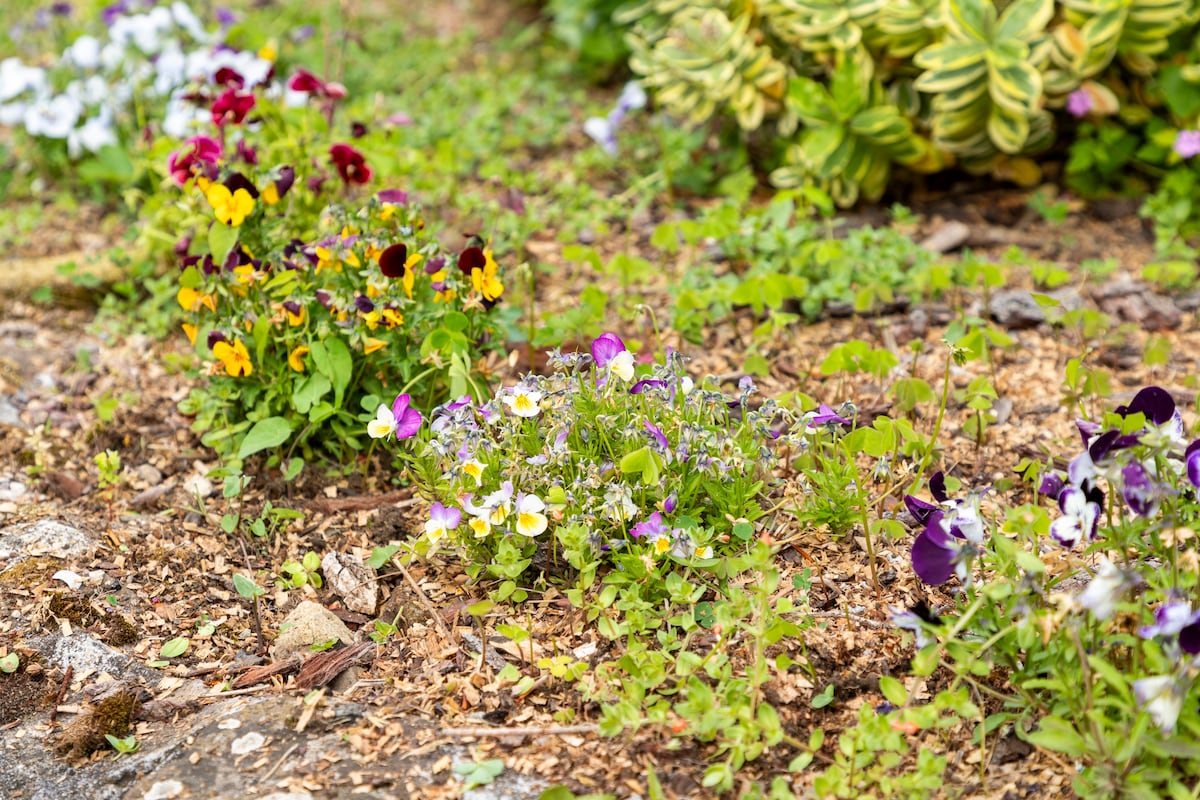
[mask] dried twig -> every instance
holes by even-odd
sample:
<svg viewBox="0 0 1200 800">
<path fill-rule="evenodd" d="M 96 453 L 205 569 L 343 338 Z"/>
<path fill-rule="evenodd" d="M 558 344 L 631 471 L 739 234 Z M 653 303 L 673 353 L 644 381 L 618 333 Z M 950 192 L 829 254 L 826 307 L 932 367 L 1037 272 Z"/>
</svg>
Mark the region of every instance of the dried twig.
<svg viewBox="0 0 1200 800">
<path fill-rule="evenodd" d="M 867 627 L 881 630 L 892 629 L 896 626 L 888 622 L 882 622 L 857 614 L 846 611 L 830 611 L 826 612 L 813 612 L 809 616 L 818 619 L 838 619 L 857 622 Z"/>
<path fill-rule="evenodd" d="M 66 669 L 52 709 L 49 721 L 52 725 L 55 723 L 59 706 L 62 702 L 73 675 L 74 668 L 69 664 Z"/>
<path fill-rule="evenodd" d="M 453 640 L 451 632 L 437 610 L 433 605 L 419 585 L 405 566 L 402 561 L 398 560 L 393 562 L 398 568 L 415 593 L 420 603 L 433 620 L 442 636 L 448 640 Z"/>
<path fill-rule="evenodd" d="M 438 732 L 438 736 L 449 737 L 499 737 L 571 735 L 596 733 L 599 727 L 595 724 L 580 724 L 568 726 L 495 727 L 479 727 L 441 728 Z"/>
<path fill-rule="evenodd" d="M 326 512 L 363 511 L 374 510 L 382 506 L 391 504 L 401 508 L 414 505 L 420 501 L 416 498 L 412 498 L 409 491 L 401 490 L 382 495 L 364 496 L 355 496 L 340 498 L 320 498 L 310 501 L 308 505 L 310 509 Z"/>
<path fill-rule="evenodd" d="M 167 494 L 174 489 L 176 484 L 172 479 L 156 486 L 147 489 L 136 495 L 128 501 L 128 505 L 136 507 L 149 504 Z"/>
<path fill-rule="evenodd" d="M 298 655 L 284 661 L 274 662 L 249 670 L 231 683 L 231 689 L 241 689 L 253 686 L 264 682 L 271 677 L 278 675 L 289 674 L 300 670 L 302 663 L 302 658 Z"/>
<path fill-rule="evenodd" d="M 283 763 L 289 757 L 299 748 L 301 742 L 296 742 L 288 749 L 269 771 L 258 780 L 260 784 L 264 784 L 268 780 L 275 774 Z"/>
</svg>

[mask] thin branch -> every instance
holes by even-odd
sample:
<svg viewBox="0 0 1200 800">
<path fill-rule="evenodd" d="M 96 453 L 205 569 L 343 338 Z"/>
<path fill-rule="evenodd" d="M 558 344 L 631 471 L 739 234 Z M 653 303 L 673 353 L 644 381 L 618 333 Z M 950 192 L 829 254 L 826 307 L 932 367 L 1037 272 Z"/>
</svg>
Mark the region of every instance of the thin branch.
<svg viewBox="0 0 1200 800">
<path fill-rule="evenodd" d="M 454 727 L 442 728 L 438 731 L 438 735 L 444 737 L 488 737 L 543 736 L 585 734 L 597 733 L 599 727 L 595 724 L 580 724 L 568 726 L 495 727 Z"/>
<path fill-rule="evenodd" d="M 398 568 L 405 579 L 416 594 L 418 600 L 426 611 L 430 615 L 442 636 L 448 640 L 454 640 L 451 632 L 438 611 L 428 598 L 401 560 L 397 560 L 393 562 Z"/>
</svg>

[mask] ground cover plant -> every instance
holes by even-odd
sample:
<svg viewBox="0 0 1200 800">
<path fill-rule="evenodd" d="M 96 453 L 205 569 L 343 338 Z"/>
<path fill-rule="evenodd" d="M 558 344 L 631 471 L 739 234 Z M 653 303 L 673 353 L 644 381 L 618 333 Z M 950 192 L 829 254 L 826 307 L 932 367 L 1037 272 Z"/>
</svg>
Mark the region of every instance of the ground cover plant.
<svg viewBox="0 0 1200 800">
<path fill-rule="evenodd" d="M 58 741 L 71 758 L 139 762 L 171 715 L 183 726 L 197 707 L 164 703 L 184 680 L 206 680 L 211 696 L 269 695 L 295 712 L 268 739 L 223 741 L 212 752 L 271 750 L 232 766 L 247 795 L 278 789 L 336 796 L 364 785 L 449 798 L 492 783 L 526 797 L 1192 797 L 1198 791 L 1195 509 L 1200 473 L 1195 417 L 1194 110 L 1190 107 L 1195 7 L 953 3 L 907 7 L 775 5 L 554 3 L 503 34 L 481 7 L 472 27 L 448 32 L 436 5 L 402 24 L 367 7 L 110 7 L 57 5 L 7 28 L 21 60 L 4 61 L 10 186 L 68 219 L 72 192 L 95 199 L 129 226 L 106 316 L 87 333 L 53 290 L 12 302 L 0 338 L 20 358 L 4 362 L 1 415 L 14 434 L 0 449 L 0 535 L 71 508 L 95 526 L 94 557 L 0 548 L 0 592 L 17 612 L 0 630 L 0 684 L 31 704 L 46 673 L 74 696 L 101 679 L 73 677 L 33 649 L 34 633 L 83 629 L 169 681 L 76 706 L 89 726 Z M 948 167 L 947 158 L 1020 181 L 1060 162 L 1065 187 L 1090 194 L 1157 189 L 1102 223 L 1062 191 L 921 198 L 847 217 L 838 206 L 882 192 L 892 166 Z M 95 77 L 112 96 L 48 134 L 41 117 Z M 334 610 L 345 625 L 285 653 L 309 606 Z M 1030 140 L 1010 148 L 1013 129 L 1050 124 L 1070 146 L 1037 162 Z M 311 762 L 297 738 L 308 725 L 336 732 L 338 757 Z M 787 164 L 796 186 L 764 196 L 762 166 Z M 774 122 L 796 130 L 788 145 L 738 133 Z M 717 54 L 743 88 L 715 102 Z M 139 790 L 170 796 L 168 774 L 158 767 Z M 206 65 L 154 86 L 176 58 Z M 365 679 L 335 690 L 328 681 L 355 663 Z M 727 106 L 736 126 L 693 124 Z M 583 73 L 559 42 L 585 52 Z M 1038 77 L 1010 60 L 1027 51 Z M 963 75 L 937 74 L 951 54 Z M 619 68 L 628 44 L 634 81 Z"/>
</svg>

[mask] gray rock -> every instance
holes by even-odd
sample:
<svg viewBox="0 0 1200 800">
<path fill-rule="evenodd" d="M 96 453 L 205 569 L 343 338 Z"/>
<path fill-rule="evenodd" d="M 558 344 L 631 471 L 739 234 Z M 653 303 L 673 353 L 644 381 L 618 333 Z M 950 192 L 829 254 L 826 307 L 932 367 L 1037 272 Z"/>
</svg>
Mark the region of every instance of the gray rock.
<svg viewBox="0 0 1200 800">
<path fill-rule="evenodd" d="M 92 535 L 79 529 L 55 520 L 41 520 L 33 523 L 11 526 L 0 530 L 0 560 L 15 560 L 34 555 L 46 554 L 65 559 L 85 555 L 94 543 Z"/>
<path fill-rule="evenodd" d="M 321 568 L 327 585 L 332 592 L 343 599 L 346 608 L 368 615 L 374 615 L 378 602 L 378 587 L 374 570 L 366 566 L 360 557 L 352 554 L 329 551 L 322 559 Z"/>
<path fill-rule="evenodd" d="M 991 297 L 989 305 L 992 318 L 1002 326 L 1012 329 L 1022 329 L 1036 327 L 1047 320 L 1046 310 L 1038 304 L 1029 291 L 1018 289 L 997 290 Z"/>
<path fill-rule="evenodd" d="M 0 502 L 9 502 L 17 500 L 26 494 L 27 488 L 25 484 L 19 481 L 7 479 L 0 479 Z"/>
<path fill-rule="evenodd" d="M 323 606 L 311 601 L 304 601 L 289 613 L 280 626 L 282 631 L 272 647 L 272 657 L 278 661 L 286 660 L 294 655 L 309 655 L 312 645 L 336 639 L 347 645 L 354 643 L 355 639 L 353 634 L 339 618 Z"/>
<path fill-rule="evenodd" d="M 12 403 L 8 396 L 0 396 L 0 425 L 9 426 L 20 428 L 28 428 L 20 417 L 18 408 Z"/>
<path fill-rule="evenodd" d="M 1182 312 L 1170 298 L 1152 291 L 1148 283 L 1134 279 L 1128 275 L 1123 275 L 1092 291 L 1092 297 L 1102 311 L 1116 316 L 1125 321 L 1132 322 L 1149 331 L 1178 328 L 1182 321 Z"/>
</svg>

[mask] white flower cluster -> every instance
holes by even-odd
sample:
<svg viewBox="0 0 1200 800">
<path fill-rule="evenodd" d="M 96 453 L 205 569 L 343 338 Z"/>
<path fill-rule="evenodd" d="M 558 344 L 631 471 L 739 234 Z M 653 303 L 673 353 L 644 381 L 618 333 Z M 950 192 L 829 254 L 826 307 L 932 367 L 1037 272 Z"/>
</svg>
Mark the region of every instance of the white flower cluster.
<svg viewBox="0 0 1200 800">
<path fill-rule="evenodd" d="M 118 122 L 125 118 L 135 99 L 147 102 L 153 116 L 156 102 L 166 101 L 162 119 L 162 131 L 175 139 L 193 135 L 209 118 L 209 112 L 184 99 L 192 84 L 207 82 L 223 67 L 238 71 L 248 88 L 267 81 L 273 63 L 248 52 L 240 52 L 220 45 L 220 33 L 208 31 L 186 3 L 177 0 L 169 6 L 159 6 L 142 13 L 120 13 L 107 20 L 106 40 L 87 34 L 79 36 L 63 52 L 57 64 L 48 68 L 29 66 L 16 56 L 0 60 L 0 125 L 23 128 L 32 136 L 66 141 L 72 159 L 118 143 Z"/>
</svg>

